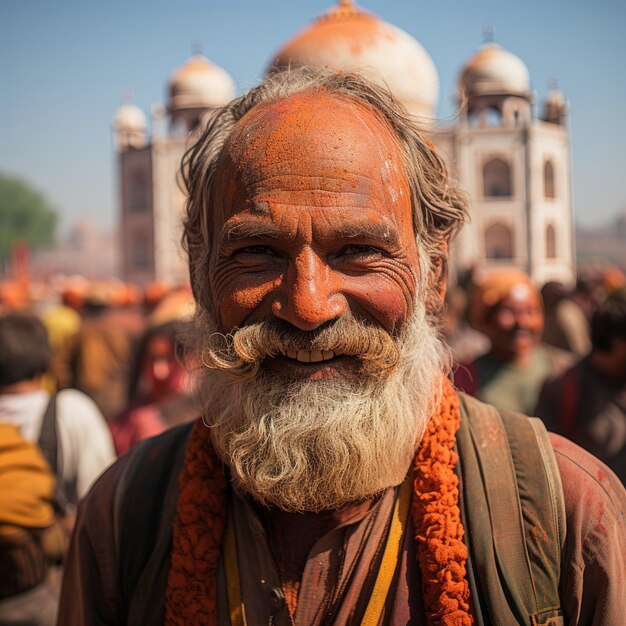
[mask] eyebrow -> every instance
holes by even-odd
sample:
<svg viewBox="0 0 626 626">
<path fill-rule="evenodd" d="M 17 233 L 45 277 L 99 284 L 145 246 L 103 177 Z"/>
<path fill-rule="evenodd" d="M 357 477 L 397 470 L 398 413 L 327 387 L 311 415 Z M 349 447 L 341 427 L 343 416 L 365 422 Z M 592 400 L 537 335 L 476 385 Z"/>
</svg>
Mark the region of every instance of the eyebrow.
<svg viewBox="0 0 626 626">
<path fill-rule="evenodd" d="M 260 238 L 275 239 L 284 239 L 286 235 L 285 231 L 271 222 L 252 220 L 239 221 L 234 224 L 225 223 L 222 229 L 221 236 L 222 242 L 232 244 L 247 240 Z"/>
<path fill-rule="evenodd" d="M 380 223 L 373 223 L 368 221 L 335 226 L 329 235 L 325 237 L 317 234 L 316 239 L 320 240 L 337 239 L 345 241 L 383 241 L 388 244 L 393 245 L 398 243 L 399 237 L 397 229 L 390 222 Z M 262 239 L 277 240 L 283 240 L 290 237 L 289 233 L 276 224 L 263 220 L 247 219 L 239 221 L 234 224 L 225 223 L 221 232 L 221 242 L 227 244 L 235 244 L 246 241 Z"/>
</svg>

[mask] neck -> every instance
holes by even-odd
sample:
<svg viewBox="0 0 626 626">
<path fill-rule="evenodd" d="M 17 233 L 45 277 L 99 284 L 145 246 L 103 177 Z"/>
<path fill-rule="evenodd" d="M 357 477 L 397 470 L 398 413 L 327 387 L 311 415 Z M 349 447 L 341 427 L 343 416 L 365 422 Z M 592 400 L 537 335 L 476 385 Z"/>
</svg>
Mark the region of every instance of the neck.
<svg viewBox="0 0 626 626">
<path fill-rule="evenodd" d="M 148 394 L 148 400 L 150 404 L 163 404 L 175 397 L 177 393 L 170 390 L 161 391 L 154 390 Z"/>
<path fill-rule="evenodd" d="M 43 388 L 42 383 L 42 377 L 38 377 L 32 380 L 20 381 L 0 388 L 0 395 L 16 394 L 27 393 L 40 390 Z"/>
<path fill-rule="evenodd" d="M 311 513 L 288 513 L 275 508 L 271 509 L 263 509 L 261 514 L 265 522 L 270 536 L 272 549 L 283 584 L 286 598 L 291 614 L 295 612 L 299 587 L 308 556 L 315 543 L 325 534 L 341 525 L 362 517 L 372 506 L 374 499 L 362 501 L 346 505 L 340 509 Z"/>
<path fill-rule="evenodd" d="M 619 383 L 626 383 L 626 368 L 622 359 L 613 355 L 611 352 L 602 352 L 593 350 L 589 358 L 590 364 L 600 374 Z"/>
<path fill-rule="evenodd" d="M 534 346 L 531 350 L 517 351 L 517 352 L 505 349 L 499 349 L 495 347 L 492 347 L 491 352 L 491 356 L 497 361 L 503 363 L 510 363 L 520 367 L 525 367 L 531 364 L 534 351 Z"/>
</svg>

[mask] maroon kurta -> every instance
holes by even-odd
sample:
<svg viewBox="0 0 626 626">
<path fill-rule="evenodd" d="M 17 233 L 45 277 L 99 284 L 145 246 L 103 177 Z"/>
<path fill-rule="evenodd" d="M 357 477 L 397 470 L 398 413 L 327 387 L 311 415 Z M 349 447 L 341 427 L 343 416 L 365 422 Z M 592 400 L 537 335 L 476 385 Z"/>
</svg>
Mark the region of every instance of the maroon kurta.
<svg viewBox="0 0 626 626">
<path fill-rule="evenodd" d="M 620 482 L 602 463 L 567 440 L 551 434 L 564 492 L 567 524 L 560 589 L 568 624 L 590 624 L 608 626 L 623 626 L 626 611 L 626 522 L 624 514 L 626 495 Z M 334 616 L 326 623 L 339 624 L 358 623 L 367 602 L 380 552 L 387 530 L 396 490 L 392 489 L 384 493 L 370 510 L 357 519 L 332 530 L 318 540 L 308 556 L 300 588 L 296 621 L 299 626 L 321 625 L 328 611 Z M 123 457 L 97 484 L 80 508 L 76 530 L 67 565 L 59 624 L 66 626 L 96 626 L 126 624 L 126 618 L 121 612 L 121 599 L 112 518 L 115 488 L 128 457 Z M 280 579 L 272 558 L 263 526 L 253 507 L 232 492 L 243 597 L 247 608 L 248 625 L 267 624 L 272 613 L 275 624 L 291 624 L 284 605 L 272 590 L 280 587 Z M 409 524 L 381 623 L 387 626 L 425 623 L 420 587 L 420 575 L 413 551 L 412 528 Z M 218 587 L 220 624 L 228 625 L 224 575 L 220 568 Z M 162 614 L 165 592 L 164 587 L 150 589 L 151 597 L 147 603 L 152 614 Z M 175 499 L 170 492 L 164 506 L 174 507 Z"/>
</svg>

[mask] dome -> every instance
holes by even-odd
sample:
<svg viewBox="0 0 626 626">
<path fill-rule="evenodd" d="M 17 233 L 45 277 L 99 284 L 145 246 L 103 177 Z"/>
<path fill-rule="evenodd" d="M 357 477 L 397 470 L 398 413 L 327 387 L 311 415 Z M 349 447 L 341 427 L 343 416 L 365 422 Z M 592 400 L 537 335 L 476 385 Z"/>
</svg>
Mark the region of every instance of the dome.
<svg viewBox="0 0 626 626">
<path fill-rule="evenodd" d="M 374 82 L 387 86 L 394 95 L 411 114 L 433 119 L 438 98 L 439 86 L 437 71 L 431 58 L 424 48 L 412 37 L 402 30 L 361 9 L 348 0 L 341 0 L 339 4 L 317 18 L 312 25 L 297 34 L 282 47 L 270 63 L 269 71 L 307 65 L 347 71 L 357 71 Z"/>
<path fill-rule="evenodd" d="M 546 105 L 555 107 L 566 108 L 567 106 L 567 102 L 563 92 L 556 88 L 552 88 L 547 93 L 545 101 Z"/>
<path fill-rule="evenodd" d="M 494 43 L 486 43 L 469 60 L 462 70 L 459 82 L 459 89 L 468 96 L 515 95 L 526 97 L 530 94 L 530 76 L 527 67 L 517 56 Z"/>
<path fill-rule="evenodd" d="M 144 132 L 147 127 L 147 122 L 145 114 L 136 104 L 126 102 L 118 110 L 115 115 L 113 122 L 114 129 L 117 131 L 134 132 Z"/>
<path fill-rule="evenodd" d="M 184 65 L 174 72 L 169 84 L 170 101 L 169 102 L 169 110 L 196 108 L 209 108 L 223 106 L 235 97 L 235 88 L 233 80 L 227 72 L 201 55 L 194 55 Z"/>
<path fill-rule="evenodd" d="M 557 88 L 553 88 L 548 91 L 544 104 L 542 120 L 549 122 L 563 125 L 569 110 L 569 107 L 566 99 L 563 93 Z"/>
</svg>

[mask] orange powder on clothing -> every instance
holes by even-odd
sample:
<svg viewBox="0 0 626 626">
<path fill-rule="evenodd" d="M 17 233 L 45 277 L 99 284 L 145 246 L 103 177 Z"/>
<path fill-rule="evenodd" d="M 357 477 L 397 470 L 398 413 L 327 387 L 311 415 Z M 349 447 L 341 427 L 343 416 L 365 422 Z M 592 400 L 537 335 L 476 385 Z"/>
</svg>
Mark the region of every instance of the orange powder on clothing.
<svg viewBox="0 0 626 626">
<path fill-rule="evenodd" d="M 179 479 L 180 491 L 173 531 L 173 540 L 170 569 L 167 582 L 165 624 L 169 626 L 194 624 L 217 625 L 217 594 L 216 575 L 221 552 L 227 509 L 227 484 L 221 462 L 215 453 L 210 440 L 210 430 L 199 419 L 192 432 L 185 459 L 185 466 Z"/>
<path fill-rule="evenodd" d="M 443 382 L 443 392 L 438 412 L 431 417 L 424 437 L 416 455 L 414 467 L 414 491 L 412 507 L 417 553 L 422 575 L 423 598 L 429 624 L 439 624 L 451 626 L 466 626 L 473 623 L 469 606 L 469 587 L 466 577 L 467 548 L 463 542 L 464 530 L 460 517 L 458 479 L 454 471 L 458 456 L 454 450 L 455 440 L 460 421 L 459 398 L 447 377 Z"/>
<path fill-rule="evenodd" d="M 417 452 L 414 465 L 414 489 L 412 509 L 418 560 L 421 569 L 423 594 L 428 623 L 450 626 L 468 626 L 473 623 L 469 605 L 469 588 L 466 578 L 467 549 L 463 542 L 464 529 L 460 518 L 458 480 L 453 470 L 459 456 L 453 450 L 460 419 L 458 398 L 450 382 L 445 378 L 442 398 L 438 411 L 431 418 L 425 435 Z M 216 578 L 227 511 L 227 485 L 222 466 L 210 442 L 210 430 L 199 420 L 193 429 L 180 482 L 181 490 L 173 532 L 173 544 L 166 596 L 166 626 L 181 626 L 190 624 L 217 625 L 217 589 Z"/>
</svg>

